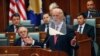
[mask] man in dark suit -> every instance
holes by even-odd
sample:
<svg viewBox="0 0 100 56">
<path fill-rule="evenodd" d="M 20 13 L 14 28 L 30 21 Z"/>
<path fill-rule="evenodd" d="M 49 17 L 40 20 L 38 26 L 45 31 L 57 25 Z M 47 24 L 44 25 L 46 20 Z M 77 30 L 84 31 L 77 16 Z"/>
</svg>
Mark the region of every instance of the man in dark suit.
<svg viewBox="0 0 100 56">
<path fill-rule="evenodd" d="M 100 17 L 100 11 L 98 11 L 95 9 L 95 5 L 93 0 L 89 0 L 88 2 L 87 0 L 87 11 L 83 13 L 87 16 L 87 18 L 97 17 Z"/>
<path fill-rule="evenodd" d="M 89 38 L 90 36 L 93 41 L 95 36 L 94 30 L 94 26 L 92 26 L 86 23 L 86 17 L 83 13 L 79 15 L 78 16 L 77 18 L 78 24 L 74 26 L 74 30 L 81 33 L 82 34 L 87 34 L 88 36 Z M 81 27 L 81 31 L 80 29 Z"/>
<path fill-rule="evenodd" d="M 18 13 L 14 13 L 16 14 L 13 14 L 11 18 L 12 22 L 12 25 L 8 26 L 6 30 L 6 32 L 17 32 L 18 27 L 19 29 L 20 23 L 20 15 Z"/>
<path fill-rule="evenodd" d="M 46 14 L 43 14 L 43 25 L 42 23 L 39 27 L 39 31 L 47 32 L 47 28 L 49 27 L 50 15 L 48 13 L 44 13 Z"/>
<path fill-rule="evenodd" d="M 41 46 L 42 48 L 42 43 L 39 42 L 33 39 L 31 38 L 33 37 L 28 36 L 28 29 L 24 27 L 19 27 L 18 32 L 19 36 L 21 37 L 19 38 L 16 40 L 15 39 L 14 45 L 17 46 L 35 46 L 33 45 L 37 46 Z"/>
<path fill-rule="evenodd" d="M 74 36 L 74 31 L 68 26 L 67 25 L 67 29 L 66 33 L 68 34 L 62 35 L 56 35 L 57 39 L 55 44 L 55 38 L 54 40 L 55 37 L 53 35 L 49 36 L 46 43 L 48 48 L 49 48 L 54 51 L 62 51 L 66 52 L 69 56 L 72 56 L 73 55 L 72 51 L 73 53 L 73 49 L 70 43 L 71 39 L 72 40 Z"/>
<path fill-rule="evenodd" d="M 39 31 L 46 32 L 47 34 L 46 33 L 46 37 L 44 41 L 44 42 L 48 39 L 49 33 L 49 27 L 50 15 L 48 13 L 44 13 L 46 14 L 43 14 L 43 25 L 42 23 L 39 27 Z"/>
<path fill-rule="evenodd" d="M 64 17 L 65 19 L 62 9 L 58 8 L 54 8 L 56 9 L 53 9 L 52 14 L 53 19 L 54 17 L 54 21 L 52 22 L 50 22 L 50 28 L 55 29 L 57 31 L 62 33 L 63 34 L 65 35 L 55 34 L 57 35 L 50 35 L 46 41 L 45 42 L 47 45 L 47 47 L 54 51 L 56 50 L 59 51 L 66 51 L 64 52 L 68 53 L 69 56 L 72 56 L 72 52 L 73 48 L 71 47 L 70 42 L 73 38 L 74 36 L 74 32 L 71 28 L 71 27 L 65 24 Z M 50 30 L 49 29 L 49 31 L 50 31 Z"/>
<path fill-rule="evenodd" d="M 94 27 L 86 23 L 86 17 L 83 13 L 79 15 L 78 16 L 77 18 L 78 24 L 74 26 L 74 30 L 77 32 L 79 32 L 81 34 L 85 34 L 92 39 L 92 43 L 91 41 L 92 45 L 92 55 L 95 56 L 95 53 L 93 43 L 95 35 L 94 31 Z M 91 23 L 92 23 L 92 22 L 91 21 Z"/>
</svg>

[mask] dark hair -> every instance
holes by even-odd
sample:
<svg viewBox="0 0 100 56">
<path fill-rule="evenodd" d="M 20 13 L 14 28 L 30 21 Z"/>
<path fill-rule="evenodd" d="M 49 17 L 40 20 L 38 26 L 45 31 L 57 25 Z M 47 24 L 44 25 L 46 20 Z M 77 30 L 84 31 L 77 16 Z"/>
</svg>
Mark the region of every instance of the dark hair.
<svg viewBox="0 0 100 56">
<path fill-rule="evenodd" d="M 81 16 L 82 15 L 85 20 L 87 17 L 84 13 L 81 13 L 77 16 Z"/>
<path fill-rule="evenodd" d="M 20 19 L 20 15 L 18 13 L 14 13 L 11 18 L 12 19 L 14 17 L 19 17 Z"/>
<path fill-rule="evenodd" d="M 43 16 L 46 14 L 48 14 L 50 17 L 50 14 L 48 13 L 44 13 L 42 14 L 42 18 L 43 20 Z"/>
</svg>

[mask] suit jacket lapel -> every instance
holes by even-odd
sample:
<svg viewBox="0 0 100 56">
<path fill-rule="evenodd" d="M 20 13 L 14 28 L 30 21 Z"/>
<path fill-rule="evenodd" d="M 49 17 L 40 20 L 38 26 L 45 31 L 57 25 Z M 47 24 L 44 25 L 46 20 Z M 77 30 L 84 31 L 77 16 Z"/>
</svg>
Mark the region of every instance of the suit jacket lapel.
<svg viewBox="0 0 100 56">
<path fill-rule="evenodd" d="M 84 34 L 88 31 L 85 29 L 89 29 L 88 28 L 86 23 L 83 30 L 83 34 Z"/>
<path fill-rule="evenodd" d="M 64 33 L 65 35 L 66 33 L 66 25 L 64 21 L 63 24 L 60 30 L 60 32 Z"/>
<path fill-rule="evenodd" d="M 51 28 L 55 29 L 55 25 L 53 21 L 51 24 Z"/>
<path fill-rule="evenodd" d="M 42 30 L 45 31 L 45 24 L 43 24 Z"/>
<path fill-rule="evenodd" d="M 21 43 L 21 39 L 20 37 L 18 45 L 21 46 L 22 42 Z"/>
<path fill-rule="evenodd" d="M 10 27 L 12 33 L 13 31 L 14 33 L 14 25 L 11 25 L 11 29 Z"/>
</svg>

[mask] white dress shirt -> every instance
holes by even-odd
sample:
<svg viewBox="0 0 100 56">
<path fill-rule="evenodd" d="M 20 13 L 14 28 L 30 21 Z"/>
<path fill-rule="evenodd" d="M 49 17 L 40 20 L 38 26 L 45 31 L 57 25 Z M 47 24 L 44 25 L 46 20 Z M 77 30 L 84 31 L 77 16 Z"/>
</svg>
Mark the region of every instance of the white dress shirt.
<svg viewBox="0 0 100 56">
<path fill-rule="evenodd" d="M 46 33 L 49 26 L 49 24 L 47 25 L 45 25 L 45 31 Z"/>
<path fill-rule="evenodd" d="M 80 26 L 81 28 L 81 34 L 83 34 L 84 26 L 85 28 L 85 22 L 83 25 L 79 25 L 77 31 L 78 32 L 80 32 Z"/>
<path fill-rule="evenodd" d="M 91 12 L 89 10 L 88 13 L 87 18 L 92 18 Z"/>
<path fill-rule="evenodd" d="M 17 32 L 17 29 L 15 25 L 14 26 L 14 32 Z"/>
</svg>

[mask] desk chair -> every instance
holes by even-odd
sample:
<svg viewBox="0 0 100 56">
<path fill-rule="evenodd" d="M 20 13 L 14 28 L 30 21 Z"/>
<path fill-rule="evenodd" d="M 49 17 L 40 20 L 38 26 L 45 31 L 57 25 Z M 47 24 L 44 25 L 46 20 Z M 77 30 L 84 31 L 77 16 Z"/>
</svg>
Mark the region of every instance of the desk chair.
<svg viewBox="0 0 100 56">
<path fill-rule="evenodd" d="M 40 36 L 39 32 L 30 32 L 29 35 L 31 37 L 37 41 L 40 42 Z"/>
<path fill-rule="evenodd" d="M 24 25 L 30 25 L 31 23 L 31 21 L 29 20 L 24 20 L 19 22 L 21 23 L 19 24 Z M 12 21 L 9 21 L 9 25 L 13 24 L 12 23 Z"/>
<path fill-rule="evenodd" d="M 0 33 L 0 46 L 8 46 L 9 42 L 8 44 L 8 40 L 5 33 Z"/>
</svg>

